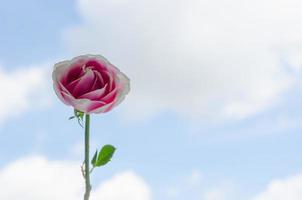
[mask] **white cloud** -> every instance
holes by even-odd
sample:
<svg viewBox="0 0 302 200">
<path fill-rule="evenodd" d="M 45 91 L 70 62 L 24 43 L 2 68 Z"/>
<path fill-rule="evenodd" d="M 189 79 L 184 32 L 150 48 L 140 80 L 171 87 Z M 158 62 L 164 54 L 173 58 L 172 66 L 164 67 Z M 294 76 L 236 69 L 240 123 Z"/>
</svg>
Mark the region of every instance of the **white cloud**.
<svg viewBox="0 0 302 200">
<path fill-rule="evenodd" d="M 50 83 L 47 68 L 44 66 L 27 66 L 29 67 L 24 67 L 14 70 L 5 70 L 0 67 L 0 92 L 1 90 L 0 107 L 1 112 L 0 117 L 0 122 L 3 122 L 8 119 L 16 116 L 29 110 L 33 110 L 47 105 L 50 103 L 49 91 L 49 87 Z"/>
<path fill-rule="evenodd" d="M 164 192 L 165 198 L 162 199 L 171 199 L 180 200 L 184 199 L 199 200 L 235 200 L 248 199 L 246 198 L 242 198 L 241 190 L 239 186 L 232 181 L 226 179 L 222 179 L 214 181 L 204 177 L 202 172 L 198 169 L 194 169 L 185 176 L 177 180 L 172 180 L 169 185 L 165 188 Z"/>
<path fill-rule="evenodd" d="M 16 161 L 3 168 L 0 172 L 0 184 L 1 190 L 0 195 L 0 199 L 19 200 L 19 199 L 30 200 L 52 200 L 56 199 L 75 200 L 81 195 L 82 188 L 80 183 L 82 182 L 81 176 L 77 176 L 76 172 L 79 172 L 79 165 L 68 163 L 52 162 L 40 157 L 34 157 L 32 158 L 27 158 Z"/>
<path fill-rule="evenodd" d="M 50 161 L 42 157 L 31 157 L 18 160 L 0 169 L 0 199 L 15 200 L 53 200 L 57 199 L 72 200 L 80 200 L 83 196 L 83 187 L 84 189 L 83 179 L 80 172 L 80 166 L 78 163 L 57 161 Z M 94 188 L 91 200 L 101 199 L 104 200 L 117 200 L 121 199 L 128 200 L 151 200 L 151 193 L 149 187 L 142 178 L 132 171 L 127 171 L 118 174 Z"/>
<path fill-rule="evenodd" d="M 143 179 L 133 172 L 132 171 L 128 171 L 117 175 L 111 178 L 110 180 L 106 181 L 99 186 L 96 190 L 92 196 L 92 200 L 94 199 L 113 200 L 118 200 L 122 199 L 129 200 L 151 200 L 151 194 L 149 186 L 147 185 Z"/>
<path fill-rule="evenodd" d="M 253 198 L 253 200 L 286 200 L 284 199 L 291 200 L 301 200 L 302 198 L 302 174 L 283 179 L 274 180 L 269 183 L 265 191 Z"/>
<path fill-rule="evenodd" d="M 182 1 L 168 0 L 164 1 L 118 0 L 107 1 L 89 0 L 78 0 L 78 11 L 84 19 L 83 23 L 69 29 L 64 33 L 67 46 L 73 53 L 102 53 L 129 75 L 132 81 L 132 91 L 124 106 L 131 114 L 146 115 L 154 114 L 160 111 L 167 110 L 190 116 L 242 118 L 264 110 L 278 101 L 281 94 L 292 85 L 295 78 L 292 74 L 282 67 L 282 58 L 296 65 L 292 68 L 298 69 L 299 61 L 296 56 L 302 49 L 302 26 L 301 19 L 302 15 L 299 9 L 302 5 L 301 0 L 260 0 L 250 1 L 234 0 L 230 1 L 216 0 L 192 0 Z"/>
</svg>

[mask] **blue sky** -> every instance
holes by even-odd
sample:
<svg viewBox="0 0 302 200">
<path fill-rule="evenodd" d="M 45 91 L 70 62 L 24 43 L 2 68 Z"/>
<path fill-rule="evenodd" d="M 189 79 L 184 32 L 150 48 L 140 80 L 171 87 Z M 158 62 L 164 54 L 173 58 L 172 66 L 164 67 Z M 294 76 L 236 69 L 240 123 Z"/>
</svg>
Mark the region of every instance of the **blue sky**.
<svg viewBox="0 0 302 200">
<path fill-rule="evenodd" d="M 95 188 L 95 199 L 113 200 L 117 198 L 136 200 L 181 200 L 185 199 L 200 200 L 279 200 L 296 200 L 302 198 L 302 159 L 300 155 L 302 151 L 302 109 L 300 105 L 302 96 L 301 79 L 302 31 L 301 14 L 296 8 L 302 5 L 296 0 L 275 2 L 270 0 L 250 2 L 235 0 L 227 2 L 217 0 L 213 2 L 204 0 L 199 2 L 192 0 L 186 2 L 158 1 L 116 0 L 108 2 L 94 0 L 64 1 L 12 1 L 1 1 L 0 12 L 0 23 L 2 27 L 0 35 L 0 87 L 3 91 L 0 102 L 2 113 L 0 117 L 0 186 L 5 186 L 5 194 L 0 189 L 0 197 L 13 200 L 23 197 L 27 200 L 46 199 L 48 190 L 38 189 L 40 184 L 57 184 L 62 177 L 28 182 L 17 174 L 24 172 L 20 162 L 28 163 L 27 175 L 33 173 L 42 161 L 44 169 L 37 170 L 46 176 L 49 170 L 58 170 L 58 174 L 66 172 L 67 163 L 73 163 L 75 175 L 82 159 L 83 130 L 76 122 L 67 120 L 73 111 L 58 101 L 52 89 L 50 72 L 54 63 L 84 53 L 102 54 L 131 77 L 132 91 L 122 104 L 109 113 L 92 116 L 92 150 L 109 142 L 119 149 L 112 162 L 104 168 L 97 170 L 93 176 Z M 68 192 L 53 189 L 61 199 L 72 200 L 82 183 L 70 184 Z M 25 184 L 30 186 L 26 198 L 21 195 Z M 16 170 L 15 176 L 8 174 L 9 170 Z M 115 197 L 111 190 L 115 190 L 120 196 Z M 124 194 L 122 188 L 131 192 Z"/>
</svg>

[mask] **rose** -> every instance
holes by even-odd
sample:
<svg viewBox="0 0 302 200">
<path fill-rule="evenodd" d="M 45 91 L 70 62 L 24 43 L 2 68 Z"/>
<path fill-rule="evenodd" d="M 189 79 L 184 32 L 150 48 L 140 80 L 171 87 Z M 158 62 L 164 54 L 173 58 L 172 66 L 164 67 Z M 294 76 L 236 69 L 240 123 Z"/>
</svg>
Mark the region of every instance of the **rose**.
<svg viewBox="0 0 302 200">
<path fill-rule="evenodd" d="M 118 105 L 125 97 L 128 93 L 130 89 L 130 80 L 120 70 L 115 67 L 102 56 L 94 55 L 82 55 L 69 60 L 63 61 L 55 64 L 52 76 L 54 89 L 60 100 L 65 104 L 73 106 L 75 110 L 74 115 L 78 120 L 83 122 L 83 118 L 85 117 L 85 158 L 82 171 L 85 181 L 85 191 L 84 200 L 89 200 L 91 190 L 90 175 L 95 167 L 99 167 L 104 165 L 110 161 L 115 151 L 115 147 L 111 145 L 105 145 L 101 150 L 96 152 L 92 160 L 91 159 L 92 168 L 90 168 L 89 150 L 90 120 L 90 113 L 102 113 L 110 111 L 114 107 Z M 83 112 L 79 116 L 79 112 Z"/>
<path fill-rule="evenodd" d="M 67 105 L 71 105 L 77 110 L 87 114 L 94 113 L 102 113 L 110 111 L 114 107 L 118 105 L 125 97 L 128 93 L 130 89 L 130 82 L 127 76 L 109 62 L 103 57 L 99 55 L 84 55 L 73 58 L 72 60 L 63 61 L 55 64 L 52 76 L 55 91 L 60 100 Z"/>
</svg>

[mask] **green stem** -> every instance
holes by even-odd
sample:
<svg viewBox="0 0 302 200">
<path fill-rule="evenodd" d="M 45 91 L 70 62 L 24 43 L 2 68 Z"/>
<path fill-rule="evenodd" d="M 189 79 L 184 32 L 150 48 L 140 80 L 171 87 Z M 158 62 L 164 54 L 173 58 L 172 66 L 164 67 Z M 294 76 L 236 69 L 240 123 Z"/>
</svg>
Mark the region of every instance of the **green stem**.
<svg viewBox="0 0 302 200">
<path fill-rule="evenodd" d="M 89 154 L 89 141 L 90 123 L 90 116 L 91 115 L 87 114 L 85 116 L 85 162 L 84 160 L 85 164 L 85 187 L 86 185 L 85 190 L 84 200 L 89 200 L 91 188 L 90 179 L 90 170 L 89 163 L 90 165 Z"/>
</svg>

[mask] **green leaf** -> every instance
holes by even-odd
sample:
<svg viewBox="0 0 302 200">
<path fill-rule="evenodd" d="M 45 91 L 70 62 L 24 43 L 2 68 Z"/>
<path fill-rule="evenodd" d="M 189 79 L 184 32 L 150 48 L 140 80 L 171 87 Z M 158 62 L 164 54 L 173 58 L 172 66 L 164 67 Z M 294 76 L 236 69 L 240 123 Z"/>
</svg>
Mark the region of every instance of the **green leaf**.
<svg viewBox="0 0 302 200">
<path fill-rule="evenodd" d="M 79 111 L 75 109 L 74 112 L 75 117 L 77 117 L 77 118 L 82 120 L 83 122 L 84 112 Z"/>
<path fill-rule="evenodd" d="M 116 149 L 114 146 L 110 145 L 105 145 L 101 150 L 98 155 L 97 161 L 96 162 L 96 166 L 99 167 L 107 164 L 111 159 Z"/>
<path fill-rule="evenodd" d="M 96 162 L 98 153 L 98 151 L 97 149 L 92 159 L 91 163 L 93 166 L 94 168 L 96 166 Z"/>
<path fill-rule="evenodd" d="M 78 122 L 79 125 L 83 128 L 84 121 L 84 117 L 85 113 L 77 110 L 75 108 L 74 111 L 74 116 L 69 117 L 69 120 L 76 118 Z"/>
</svg>

